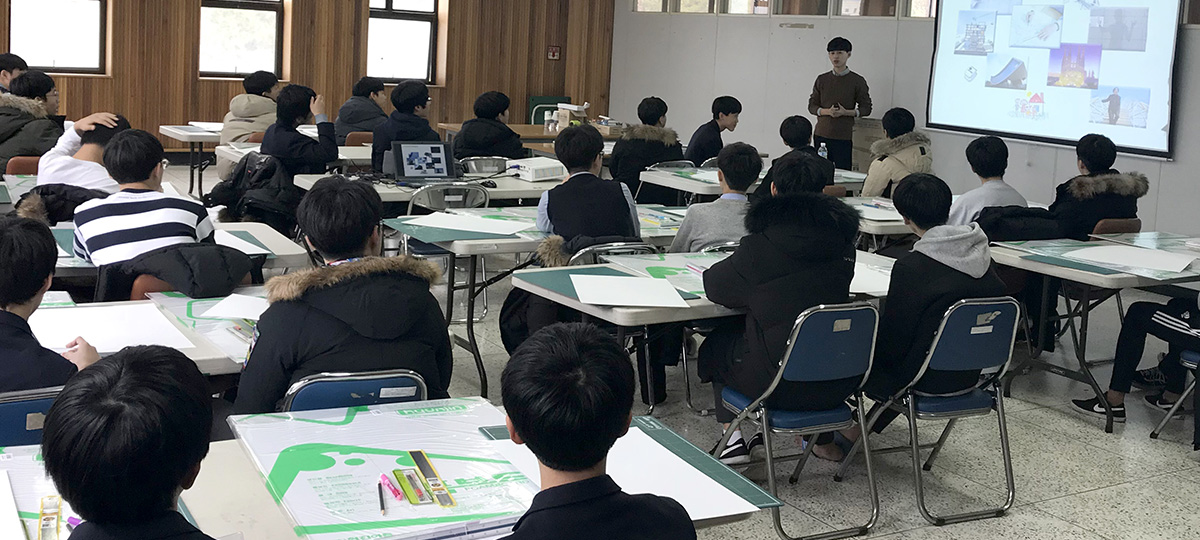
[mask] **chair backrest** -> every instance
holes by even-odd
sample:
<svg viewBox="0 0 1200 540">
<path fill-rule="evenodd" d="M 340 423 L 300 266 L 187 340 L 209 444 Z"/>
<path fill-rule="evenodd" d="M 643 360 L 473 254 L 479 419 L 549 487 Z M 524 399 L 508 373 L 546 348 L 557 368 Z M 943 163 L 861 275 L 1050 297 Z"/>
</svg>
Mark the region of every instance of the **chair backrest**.
<svg viewBox="0 0 1200 540">
<path fill-rule="evenodd" d="M 362 146 L 365 144 L 373 143 L 373 132 L 351 132 L 347 134 L 344 145 L 348 147 L 355 147 Z"/>
<path fill-rule="evenodd" d="M 657 249 L 650 245 L 642 242 L 617 242 L 613 243 L 598 244 L 580 250 L 574 254 L 568 262 L 569 266 L 600 264 L 600 257 L 620 255 L 650 255 L 658 253 Z"/>
<path fill-rule="evenodd" d="M 1020 306 L 1011 296 L 997 298 L 970 299 L 957 302 L 947 310 L 931 345 L 924 365 L 912 383 L 918 382 L 927 370 L 952 371 L 986 370 L 999 368 L 1003 372 L 1011 358 L 1019 322 Z"/>
<path fill-rule="evenodd" d="M 10 175 L 37 175 L 40 162 L 40 156 L 17 156 L 10 158 L 7 164 L 5 174 Z"/>
<path fill-rule="evenodd" d="M 0 447 L 32 445 L 41 443 L 42 430 L 45 418 L 55 398 L 61 390 L 62 386 L 50 388 L 6 393 L 0 393 Z"/>
<path fill-rule="evenodd" d="M 168 283 L 150 274 L 143 274 L 136 277 L 133 283 L 129 299 L 132 301 L 145 300 L 148 293 L 165 292 L 171 292 L 175 289 Z"/>
<path fill-rule="evenodd" d="M 503 157 L 469 157 L 461 160 L 460 163 L 463 167 L 464 173 L 482 173 L 491 174 L 500 173 L 506 171 L 508 167 L 508 159 Z"/>
<path fill-rule="evenodd" d="M 706 160 L 700 165 L 700 168 L 718 168 L 718 157 L 714 157 Z"/>
<path fill-rule="evenodd" d="M 726 242 L 724 243 L 706 247 L 701 250 L 701 253 L 733 253 L 740 246 L 740 242 Z"/>
<path fill-rule="evenodd" d="M 847 196 L 847 189 L 843 186 L 839 186 L 834 185 L 830 186 L 825 186 L 823 189 L 823 194 L 839 198 L 843 198 Z"/>
<path fill-rule="evenodd" d="M 818 382 L 860 377 L 864 380 L 869 373 L 873 359 L 879 316 L 877 308 L 866 301 L 847 304 L 817 306 L 804 311 L 797 317 L 776 379 L 798 382 Z"/>
<path fill-rule="evenodd" d="M 420 401 L 427 399 L 427 386 L 422 377 L 416 372 L 404 369 L 359 373 L 322 373 L 306 377 L 293 384 L 286 392 L 283 404 L 283 411 L 301 411 Z"/>
<path fill-rule="evenodd" d="M 429 185 L 421 188 L 414 192 L 408 206 L 408 214 L 412 215 L 414 208 L 419 207 L 434 211 L 442 211 L 454 208 L 479 208 L 487 206 L 490 201 L 490 195 L 487 189 L 477 184 L 465 182 L 450 183 Z"/>
<path fill-rule="evenodd" d="M 253 132 L 249 137 L 246 142 L 253 144 L 261 144 L 263 141 L 265 136 L 265 132 Z"/>
<path fill-rule="evenodd" d="M 661 162 L 648 166 L 646 170 L 667 170 L 688 169 L 695 168 L 695 164 L 687 160 L 674 160 L 668 161 Z"/>
<path fill-rule="evenodd" d="M 1142 221 L 1137 218 L 1132 218 L 1128 219 L 1103 219 L 1098 222 L 1093 230 L 1093 234 L 1118 234 L 1139 233 L 1142 229 Z"/>
</svg>

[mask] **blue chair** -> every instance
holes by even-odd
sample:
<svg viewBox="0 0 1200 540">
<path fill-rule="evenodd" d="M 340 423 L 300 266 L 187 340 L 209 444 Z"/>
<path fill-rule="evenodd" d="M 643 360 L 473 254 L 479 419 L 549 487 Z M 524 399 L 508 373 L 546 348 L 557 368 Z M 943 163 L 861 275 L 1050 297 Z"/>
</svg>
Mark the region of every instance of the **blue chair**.
<svg viewBox="0 0 1200 540">
<path fill-rule="evenodd" d="M 936 526 L 1004 515 L 1012 506 L 1016 496 L 1001 382 L 1010 364 L 1021 310 L 1017 301 L 1009 297 L 997 298 L 963 300 L 952 305 L 945 314 L 921 369 L 906 387 L 886 402 L 885 406 L 905 415 L 909 424 L 910 442 L 907 447 L 876 449 L 876 453 L 910 452 L 912 458 L 918 507 L 923 517 Z M 929 471 L 957 421 L 963 418 L 985 416 L 993 411 L 997 413 L 1002 454 L 1007 486 L 1007 500 L 1001 507 L 946 516 L 932 515 L 925 503 L 922 471 Z M 983 375 L 977 385 L 964 391 L 946 395 L 935 395 L 919 392 L 913 388 L 928 370 L 951 371 L 969 371 L 982 370 Z M 949 420 L 936 443 L 923 445 L 919 444 L 917 420 Z M 834 480 L 842 479 L 852 457 L 859 448 L 867 448 L 865 439 L 860 439 L 846 457 Z M 880 406 L 864 426 L 863 433 L 868 433 L 885 409 Z M 920 450 L 931 448 L 928 459 L 922 467 Z"/>
<path fill-rule="evenodd" d="M 1169 420 L 1175 416 L 1187 398 L 1192 395 L 1195 390 L 1196 382 L 1194 376 L 1182 395 L 1177 399 L 1175 403 L 1156 427 L 1150 434 L 1150 439 L 1157 439 Z M 1200 362 L 1200 352 L 1190 351 L 1181 351 L 1179 362 L 1188 370 L 1195 372 Z"/>
<path fill-rule="evenodd" d="M 5 393 L 0 393 L 0 447 L 30 445 L 40 444 L 45 417 L 62 387 L 49 388 Z"/>
<path fill-rule="evenodd" d="M 427 399 L 427 386 L 422 377 L 416 372 L 404 369 L 357 373 L 322 373 L 305 377 L 290 386 L 284 398 L 283 412 L 301 411 L 421 401 Z"/>
<path fill-rule="evenodd" d="M 862 302 L 851 304 L 813 307 L 800 314 L 793 328 L 780 368 L 768 389 L 755 400 L 726 386 L 722 394 L 723 405 L 738 414 L 714 451 L 717 457 L 741 422 L 748 420 L 761 426 L 764 437 L 769 488 L 772 495 L 777 495 L 775 464 L 777 460 L 800 459 L 789 481 L 795 484 L 813 448 L 813 439 L 816 435 L 854 426 L 855 413 L 846 403 L 827 411 L 800 411 L 768 410 L 766 403 L 781 381 L 798 382 L 815 382 L 859 378 L 859 384 L 854 394 L 862 404 L 862 386 L 870 372 L 879 317 L 877 309 L 869 303 Z M 775 529 L 780 538 L 787 540 L 835 539 L 867 534 L 879 516 L 879 503 L 869 447 L 865 451 L 872 508 L 870 519 L 857 527 L 800 537 L 790 537 L 782 528 L 780 508 L 772 508 L 772 515 Z M 801 455 L 775 457 L 772 445 L 772 433 L 784 433 L 803 436 L 808 443 Z M 865 423 L 864 412 L 858 407 L 858 422 Z"/>
</svg>

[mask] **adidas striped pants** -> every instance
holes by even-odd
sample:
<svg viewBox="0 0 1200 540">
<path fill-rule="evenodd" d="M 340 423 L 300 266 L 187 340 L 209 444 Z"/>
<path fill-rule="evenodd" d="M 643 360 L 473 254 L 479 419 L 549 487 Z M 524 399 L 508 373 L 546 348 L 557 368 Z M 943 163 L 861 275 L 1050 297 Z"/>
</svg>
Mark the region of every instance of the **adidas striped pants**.
<svg viewBox="0 0 1200 540">
<path fill-rule="evenodd" d="M 1133 377 L 1142 359 L 1147 336 L 1152 335 L 1168 343 L 1168 353 L 1159 366 L 1167 380 L 1166 391 L 1179 394 L 1185 389 L 1186 371 L 1179 363 L 1179 355 L 1183 350 L 1200 351 L 1200 309 L 1195 298 L 1174 298 L 1165 305 L 1149 302 L 1139 302 L 1129 306 L 1118 340 L 1110 390 L 1126 393 L 1130 391 Z"/>
</svg>

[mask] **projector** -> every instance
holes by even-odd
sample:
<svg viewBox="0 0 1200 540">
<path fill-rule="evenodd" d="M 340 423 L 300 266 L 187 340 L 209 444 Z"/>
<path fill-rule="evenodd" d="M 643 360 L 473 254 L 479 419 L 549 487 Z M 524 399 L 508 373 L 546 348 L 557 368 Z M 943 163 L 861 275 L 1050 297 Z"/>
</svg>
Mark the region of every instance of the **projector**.
<svg viewBox="0 0 1200 540">
<path fill-rule="evenodd" d="M 532 182 L 554 181 L 563 179 L 568 176 L 566 168 L 557 160 L 545 157 L 535 157 L 518 160 L 509 160 L 506 165 L 511 169 L 515 167 L 517 171 L 517 178 L 525 181 Z"/>
</svg>

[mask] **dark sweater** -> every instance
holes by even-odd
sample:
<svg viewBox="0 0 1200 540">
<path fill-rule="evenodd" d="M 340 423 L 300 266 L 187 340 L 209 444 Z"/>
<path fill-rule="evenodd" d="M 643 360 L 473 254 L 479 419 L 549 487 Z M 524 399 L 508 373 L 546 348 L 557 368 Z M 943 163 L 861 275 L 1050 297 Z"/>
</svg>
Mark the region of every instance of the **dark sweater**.
<svg viewBox="0 0 1200 540">
<path fill-rule="evenodd" d="M 314 140 L 306 135 L 299 132 L 296 127 L 277 123 L 268 128 L 259 151 L 263 154 L 272 156 L 280 160 L 289 176 L 301 174 L 321 174 L 325 172 L 329 163 L 337 160 L 339 155 L 334 123 L 322 122 L 317 124 L 318 140 Z"/>
<path fill-rule="evenodd" d="M 723 141 L 721 136 L 722 130 L 715 119 L 698 128 L 694 133 L 687 147 L 684 157 L 698 167 L 707 160 L 717 156 L 723 147 Z"/>
<path fill-rule="evenodd" d="M 851 72 L 845 75 L 836 75 L 831 71 L 820 74 L 816 79 L 809 102 L 809 113 L 819 117 L 813 135 L 836 140 L 852 140 L 854 122 L 854 116 L 845 116 L 837 118 L 818 114 L 818 109 L 826 109 L 838 105 L 849 111 L 857 109 L 862 117 L 868 117 L 872 111 L 872 104 L 867 83 L 861 75 Z"/>
<path fill-rule="evenodd" d="M 34 335 L 26 320 L 10 312 L 0 311 L 0 382 L 0 393 L 62 386 L 76 371 L 76 367 L 60 355 L 43 347 Z"/>
<path fill-rule="evenodd" d="M 453 139 L 453 154 L 456 159 L 461 159 L 471 157 L 503 157 L 511 159 L 521 159 L 526 157 L 526 151 L 521 141 L 520 136 L 505 124 L 497 120 L 476 118 L 463 123 L 461 130 Z"/>
<path fill-rule="evenodd" d="M 440 141 L 440 137 L 430 126 L 429 121 L 412 113 L 402 113 L 394 111 L 387 120 L 375 128 L 373 138 L 372 165 L 375 171 L 383 171 L 383 165 L 384 153 L 391 150 L 393 141 L 406 142 L 410 141 L 425 142 L 435 142 Z"/>
<path fill-rule="evenodd" d="M 379 105 L 367 97 L 353 96 L 340 108 L 335 124 L 337 141 L 338 145 L 344 145 L 348 134 L 354 132 L 372 132 L 387 119 L 387 115 Z"/>
<path fill-rule="evenodd" d="M 536 495 L 529 510 L 517 523 L 509 540 L 554 540 L 568 538 L 575 540 L 693 540 L 696 536 L 695 528 L 685 509 L 674 499 L 648 494 L 632 495 L 624 493 L 608 474 L 544 490 Z"/>
<path fill-rule="evenodd" d="M 667 187 L 648 184 L 640 185 L 640 175 L 648 166 L 667 161 L 684 160 L 684 154 L 678 136 L 674 130 L 650 125 L 637 125 L 629 128 L 615 144 L 609 166 L 614 179 L 624 183 L 636 197 L 639 204 L 657 204 L 674 205 L 677 199 L 677 191 Z"/>
</svg>

